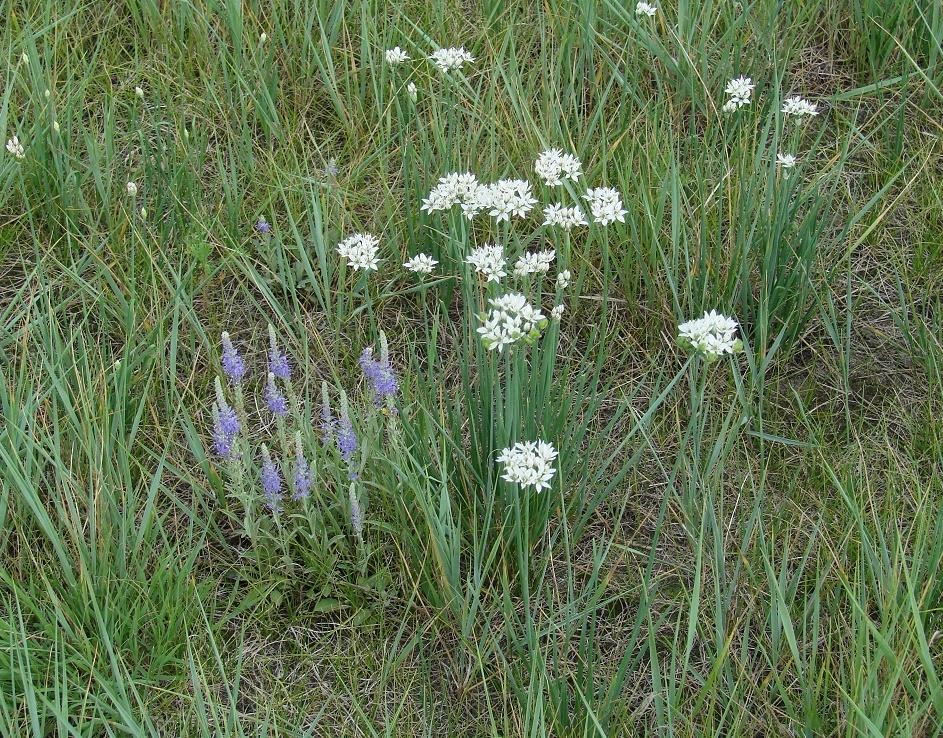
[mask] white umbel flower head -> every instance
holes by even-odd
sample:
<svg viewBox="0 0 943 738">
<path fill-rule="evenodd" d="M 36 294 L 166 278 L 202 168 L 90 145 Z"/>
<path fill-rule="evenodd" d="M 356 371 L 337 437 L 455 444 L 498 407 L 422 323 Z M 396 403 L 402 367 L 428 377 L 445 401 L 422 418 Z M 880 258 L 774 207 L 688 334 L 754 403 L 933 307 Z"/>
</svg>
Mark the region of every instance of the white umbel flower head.
<svg viewBox="0 0 943 738">
<path fill-rule="evenodd" d="M 409 82 L 406 88 L 408 97 L 413 103 L 417 102 L 418 98 L 418 91 L 416 86 L 413 82 Z"/>
<path fill-rule="evenodd" d="M 502 352 L 504 346 L 512 345 L 520 341 L 531 343 L 540 335 L 540 331 L 547 325 L 547 319 L 539 310 L 530 305 L 524 295 L 517 293 L 511 293 L 488 300 L 491 307 L 490 311 L 479 316 L 483 323 L 477 330 L 486 348 Z"/>
<path fill-rule="evenodd" d="M 518 442 L 512 447 L 503 449 L 497 458 L 497 462 L 504 464 L 504 473 L 501 477 L 509 482 L 519 484 L 522 488 L 533 487 L 538 494 L 542 489 L 549 489 L 556 470 L 552 465 L 558 454 L 552 444 L 539 439 L 538 441 Z"/>
<path fill-rule="evenodd" d="M 590 208 L 594 221 L 602 225 L 607 225 L 615 221 L 624 222 L 624 215 L 628 212 L 623 209 L 623 205 L 619 191 L 613 188 L 606 187 L 590 188 L 584 198 L 589 202 Z"/>
<path fill-rule="evenodd" d="M 138 188 L 135 182 L 129 181 L 126 185 L 126 191 L 127 195 L 131 197 L 135 197 L 138 192 Z"/>
<path fill-rule="evenodd" d="M 449 173 L 440 178 L 436 186 L 430 192 L 428 197 L 424 199 L 420 209 L 430 213 L 438 211 L 450 210 L 455 204 L 463 204 L 470 199 L 474 199 L 479 188 L 479 183 L 476 176 L 471 172 L 464 173 Z"/>
<path fill-rule="evenodd" d="M 782 113 L 787 116 L 792 116 L 800 119 L 807 116 L 814 116 L 818 115 L 817 106 L 813 103 L 799 96 L 786 98 L 783 102 Z"/>
<path fill-rule="evenodd" d="M 17 136 L 14 135 L 6 144 L 6 150 L 16 158 L 22 160 L 25 156 L 25 151 Z"/>
<path fill-rule="evenodd" d="M 460 70 L 465 63 L 473 63 L 475 60 L 473 56 L 462 47 L 454 48 L 437 49 L 429 58 L 443 73 L 447 73 Z"/>
<path fill-rule="evenodd" d="M 570 270 L 564 270 L 559 272 L 556 279 L 556 286 L 561 289 L 565 289 L 570 283 L 572 276 Z"/>
<path fill-rule="evenodd" d="M 550 149 L 541 153 L 538 157 L 535 164 L 535 170 L 538 176 L 549 186 L 557 186 L 562 184 L 562 179 L 569 179 L 575 181 L 580 177 L 582 166 L 580 160 L 570 154 L 565 154 L 559 149 Z"/>
<path fill-rule="evenodd" d="M 555 249 L 536 252 L 530 252 L 526 253 L 515 262 L 514 272 L 515 276 L 521 277 L 536 273 L 547 274 L 552 263 L 555 258 Z"/>
<path fill-rule="evenodd" d="M 537 202 L 532 192 L 530 183 L 525 180 L 517 179 L 502 179 L 490 185 L 477 188 L 472 205 L 477 210 L 485 211 L 498 222 L 509 221 L 511 217 L 525 217 Z"/>
<path fill-rule="evenodd" d="M 551 204 L 544 209 L 544 214 L 545 218 L 544 225 L 549 226 L 559 226 L 566 231 L 570 231 L 574 226 L 586 226 L 587 222 L 584 215 L 579 207 L 566 207 L 561 204 Z"/>
<path fill-rule="evenodd" d="M 640 16 L 645 15 L 652 17 L 657 13 L 658 7 L 643 1 L 639 1 L 636 6 L 635 13 Z"/>
<path fill-rule="evenodd" d="M 473 250 L 466 259 L 466 263 L 474 266 L 477 273 L 485 277 L 487 282 L 494 281 L 499 283 L 501 278 L 508 275 L 504 269 L 505 261 L 502 246 L 486 244 Z"/>
<path fill-rule="evenodd" d="M 751 103 L 752 92 L 755 86 L 750 77 L 740 77 L 729 80 L 724 92 L 730 97 L 723 107 L 724 111 L 730 112 Z"/>
<path fill-rule="evenodd" d="M 562 319 L 562 316 L 565 310 L 565 305 L 562 303 L 558 305 L 551 309 L 550 314 L 551 319 L 558 322 Z"/>
<path fill-rule="evenodd" d="M 713 310 L 705 313 L 703 317 L 683 323 L 678 327 L 678 340 L 682 347 L 699 354 L 710 362 L 725 354 L 732 354 L 741 350 L 743 346 L 742 342 L 734 337 L 739 325 L 737 321 Z"/>
<path fill-rule="evenodd" d="M 340 242 L 337 248 L 338 255 L 347 260 L 348 265 L 358 271 L 362 269 L 366 271 L 377 270 L 379 262 L 377 257 L 379 248 L 379 239 L 371 234 L 357 233 Z"/>
<path fill-rule="evenodd" d="M 791 154 L 786 154 L 779 153 L 777 156 L 777 162 L 782 168 L 786 169 L 790 169 L 794 167 L 797 161 L 796 156 Z"/>
<path fill-rule="evenodd" d="M 413 273 L 425 274 L 429 274 L 433 273 L 435 265 L 439 262 L 427 254 L 419 253 L 403 264 L 404 268 Z"/>
<path fill-rule="evenodd" d="M 407 53 L 398 46 L 385 51 L 385 58 L 387 63 L 392 66 L 398 65 L 410 59 Z"/>
</svg>

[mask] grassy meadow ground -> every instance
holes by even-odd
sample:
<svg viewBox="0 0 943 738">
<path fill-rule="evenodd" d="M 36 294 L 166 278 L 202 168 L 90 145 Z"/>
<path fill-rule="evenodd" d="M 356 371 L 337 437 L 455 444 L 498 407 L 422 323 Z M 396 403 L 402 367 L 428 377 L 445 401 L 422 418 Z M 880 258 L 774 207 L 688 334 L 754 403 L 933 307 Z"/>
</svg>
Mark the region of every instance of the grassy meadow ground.
<svg viewBox="0 0 943 738">
<path fill-rule="evenodd" d="M 0 37 L 4 54 L 0 130 L 19 141 L 0 156 L 0 731 L 5 736 L 857 736 L 943 735 L 943 8 L 933 0 L 664 0 L 650 18 L 628 0 L 343 3 L 324 0 L 0 0 Z M 420 209 L 442 174 L 469 171 L 482 182 L 529 180 L 539 205 L 509 223 Z M 476 332 L 488 298 L 513 288 L 544 310 L 566 305 L 532 343 L 488 351 Z M 715 309 L 738 320 L 745 350 L 709 363 L 678 345 L 678 324 Z M 502 479 L 497 453 L 515 442 L 544 439 L 559 451 L 550 488 L 536 493 Z M 607 186 L 621 192 L 624 220 L 560 230 L 543 225 L 542 207 L 554 201 L 580 205 L 590 221 L 586 188 Z M 263 400 L 270 324 L 292 367 L 289 416 L 274 418 Z M 400 387 L 390 404 L 375 407 L 358 360 L 364 347 L 379 347 L 382 328 Z M 322 382 L 336 416 L 345 391 L 359 445 L 352 460 L 321 438 Z M 552 188 L 535 177 L 535 158 L 549 147 L 578 156 L 584 176 Z M 230 459 L 214 450 L 215 376 L 242 425 Z M 354 271 L 336 252 L 341 240 L 360 231 L 380 238 L 378 271 Z M 506 249 L 508 276 L 481 284 L 464 259 L 472 247 L 496 241 Z M 282 510 L 274 515 L 261 491 L 265 441 L 284 480 Z M 523 251 L 554 248 L 557 258 L 547 279 L 510 273 Z M 222 369 L 224 330 L 245 360 L 242 402 Z M 314 486 L 305 500 L 291 500 L 296 431 Z M 446 75 L 426 57 L 447 46 L 467 48 L 475 60 Z M 725 86 L 742 75 L 756 84 L 749 105 L 724 113 Z M 400 265 L 422 251 L 439 260 L 435 274 L 420 278 Z M 812 100 L 819 114 L 799 120 L 780 112 L 789 96 Z M 384 55 L 397 45 L 411 58 L 395 66 Z"/>
</svg>

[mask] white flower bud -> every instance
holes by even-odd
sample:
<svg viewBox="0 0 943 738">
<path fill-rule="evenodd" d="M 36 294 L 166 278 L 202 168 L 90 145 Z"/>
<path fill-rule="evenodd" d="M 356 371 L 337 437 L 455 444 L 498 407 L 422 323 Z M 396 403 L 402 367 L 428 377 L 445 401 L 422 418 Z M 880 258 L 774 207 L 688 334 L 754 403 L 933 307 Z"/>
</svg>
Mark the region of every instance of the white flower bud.
<svg viewBox="0 0 943 738">
<path fill-rule="evenodd" d="M 138 188 L 135 182 L 129 181 L 126 185 L 126 191 L 128 195 L 132 197 L 136 196 L 138 192 Z"/>
<path fill-rule="evenodd" d="M 136 96 L 143 101 L 144 97 L 144 91 L 140 86 L 136 86 L 134 91 Z"/>
<path fill-rule="evenodd" d="M 60 125 L 58 121 L 54 121 L 53 124 L 53 128 L 54 132 L 58 134 L 60 131 Z"/>
<path fill-rule="evenodd" d="M 44 92 L 44 97 L 48 100 L 51 96 L 51 92 L 47 87 Z"/>
</svg>

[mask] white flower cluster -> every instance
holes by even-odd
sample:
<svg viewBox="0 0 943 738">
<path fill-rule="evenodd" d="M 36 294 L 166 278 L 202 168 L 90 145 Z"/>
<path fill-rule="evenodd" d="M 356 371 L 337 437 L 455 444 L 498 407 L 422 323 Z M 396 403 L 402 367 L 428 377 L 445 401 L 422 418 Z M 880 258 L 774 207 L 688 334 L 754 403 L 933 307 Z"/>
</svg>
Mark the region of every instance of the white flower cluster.
<svg viewBox="0 0 943 738">
<path fill-rule="evenodd" d="M 499 282 L 501 278 L 508 274 L 504 271 L 505 261 L 502 246 L 486 244 L 473 250 L 466 259 L 466 263 L 475 267 L 477 273 L 485 277 L 487 281 Z"/>
<path fill-rule="evenodd" d="M 739 325 L 736 321 L 713 310 L 705 313 L 702 318 L 689 321 L 679 325 L 678 341 L 685 348 L 701 354 L 709 361 L 717 358 L 725 354 L 731 354 L 742 349 L 742 341 L 733 337 Z"/>
<path fill-rule="evenodd" d="M 441 177 L 437 185 L 423 201 L 421 209 L 427 212 L 445 211 L 457 204 L 461 205 L 464 215 L 470 220 L 482 211 L 486 212 L 498 221 L 509 221 L 511 217 L 525 217 L 537 202 L 532 192 L 530 183 L 525 180 L 515 179 L 504 179 L 489 185 L 480 183 L 474 174 L 467 172 L 463 174 L 453 173 Z"/>
<path fill-rule="evenodd" d="M 481 314 L 482 325 L 477 329 L 487 350 L 503 351 L 503 347 L 522 341 L 529 343 L 536 339 L 548 321 L 540 310 L 530 305 L 524 295 L 517 293 L 510 293 L 500 297 L 490 299 L 491 310 L 486 314 Z"/>
<path fill-rule="evenodd" d="M 434 63 L 442 72 L 447 73 L 454 71 L 460 70 L 464 63 L 473 63 L 475 60 L 473 56 L 462 47 L 457 48 L 450 48 L 440 49 L 433 53 L 428 59 Z"/>
<path fill-rule="evenodd" d="M 409 60 L 410 58 L 407 53 L 398 46 L 385 51 L 385 55 L 386 61 L 389 65 L 394 66 Z"/>
<path fill-rule="evenodd" d="M 6 150 L 18 159 L 23 159 L 25 156 L 25 151 L 17 136 L 14 135 L 6 144 Z"/>
<path fill-rule="evenodd" d="M 658 9 L 657 7 L 641 0 L 636 6 L 636 15 L 646 15 L 653 18 Z"/>
<path fill-rule="evenodd" d="M 541 153 L 538 157 L 535 164 L 535 170 L 538 176 L 549 186 L 559 186 L 564 178 L 576 181 L 580 177 L 582 165 L 578 158 L 570 154 L 565 154 L 559 149 L 551 149 Z"/>
<path fill-rule="evenodd" d="M 474 207 L 478 210 L 486 211 L 499 222 L 510 220 L 511 216 L 524 218 L 537 202 L 532 192 L 530 183 L 526 180 L 516 179 L 503 179 L 490 185 L 483 185 L 479 187 L 475 195 Z M 466 210 L 466 216 L 471 217 L 470 210 Z"/>
<path fill-rule="evenodd" d="M 533 487 L 538 494 L 543 489 L 548 489 L 556 470 L 552 465 L 558 454 L 553 445 L 541 440 L 537 441 L 519 442 L 512 447 L 503 449 L 497 458 L 498 462 L 504 465 L 503 479 L 509 482 L 518 484 L 522 487 Z"/>
<path fill-rule="evenodd" d="M 433 273 L 435 265 L 439 262 L 428 255 L 421 253 L 403 263 L 404 268 L 413 273 L 429 274 Z"/>
<path fill-rule="evenodd" d="M 579 207 L 566 207 L 561 204 L 550 204 L 544 211 L 545 220 L 543 225 L 552 226 L 561 226 L 565 231 L 569 231 L 576 226 L 586 226 L 587 222 L 584 215 Z"/>
<path fill-rule="evenodd" d="M 427 198 L 423 200 L 421 209 L 430 213 L 437 211 L 449 210 L 456 204 L 464 204 L 475 200 L 475 196 L 480 185 L 476 176 L 472 172 L 452 173 L 442 176 Z"/>
<path fill-rule="evenodd" d="M 795 96 L 787 98 L 783 101 L 782 114 L 789 116 L 793 116 L 800 119 L 806 116 L 814 116 L 819 115 L 815 104 L 799 96 Z"/>
<path fill-rule="evenodd" d="M 794 167 L 797 161 L 796 156 L 791 154 L 786 154 L 779 153 L 777 156 L 777 161 L 780 166 L 785 169 L 789 169 Z"/>
<path fill-rule="evenodd" d="M 559 272 L 556 279 L 556 285 L 559 289 L 563 289 L 567 287 L 570 283 L 572 276 L 570 270 L 564 270 Z"/>
<path fill-rule="evenodd" d="M 723 107 L 724 112 L 731 112 L 750 104 L 753 90 L 755 86 L 750 77 L 739 77 L 729 81 L 725 89 L 725 93 L 730 97 Z"/>
<path fill-rule="evenodd" d="M 377 257 L 379 248 L 379 239 L 371 234 L 357 233 L 340 242 L 337 248 L 338 254 L 343 258 L 347 259 L 348 265 L 356 270 L 377 270 L 379 261 Z"/>
<path fill-rule="evenodd" d="M 615 221 L 624 222 L 624 215 L 628 212 L 623 209 L 623 205 L 619 191 L 613 188 L 605 187 L 589 188 L 584 198 L 589 202 L 591 213 L 595 222 L 605 225 Z"/>
<path fill-rule="evenodd" d="M 550 314 L 551 319 L 557 322 L 561 321 L 565 308 L 565 304 L 561 303 L 552 308 Z"/>
<path fill-rule="evenodd" d="M 556 255 L 555 249 L 536 252 L 527 252 L 515 262 L 514 272 L 515 276 L 521 277 L 536 273 L 547 274 Z"/>
<path fill-rule="evenodd" d="M 138 191 L 137 184 L 133 181 L 129 181 L 126 185 L 126 192 L 128 196 L 133 197 L 137 195 Z"/>
</svg>

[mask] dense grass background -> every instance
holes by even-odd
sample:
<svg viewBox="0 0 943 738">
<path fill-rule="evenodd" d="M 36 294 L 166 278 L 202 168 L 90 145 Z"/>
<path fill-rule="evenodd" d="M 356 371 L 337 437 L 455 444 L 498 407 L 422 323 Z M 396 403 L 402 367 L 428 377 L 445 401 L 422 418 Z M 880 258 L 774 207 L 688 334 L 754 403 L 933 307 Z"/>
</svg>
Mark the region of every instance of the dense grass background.
<svg viewBox="0 0 943 738">
<path fill-rule="evenodd" d="M 943 487 L 942 164 L 943 9 L 933 0 L 665 2 L 654 19 L 636 17 L 633 3 L 577 0 L 347 4 L 312 0 L 81 3 L 31 0 L 0 3 L 3 75 L 0 128 L 26 145 L 27 156 L 0 162 L 0 735 L 70 736 L 496 736 L 738 735 L 933 736 L 943 734 Z M 445 171 L 471 169 L 484 179 L 531 175 L 534 157 L 550 145 L 578 154 L 590 181 L 621 189 L 626 223 L 573 236 L 571 260 L 579 291 L 561 325 L 553 384 L 532 405 L 568 450 L 560 477 L 582 481 L 539 538 L 532 560 L 488 558 L 500 546 L 454 522 L 447 492 L 474 489 L 482 470 L 442 443 L 478 432 L 463 414 L 476 357 L 429 349 L 462 343 L 458 313 L 437 312 L 392 269 L 403 256 L 446 249 L 438 220 L 419 213 L 419 202 Z M 260 362 L 271 321 L 314 397 L 323 378 L 357 386 L 356 357 L 384 325 L 402 381 L 402 467 L 378 465 L 365 534 L 370 557 L 313 533 L 286 552 L 249 552 L 232 523 L 223 474 L 209 450 L 210 411 L 222 329 Z M 673 343 L 678 322 L 715 307 L 739 318 L 747 351 L 715 366 L 687 363 Z M 381 233 L 390 270 L 377 275 L 369 312 L 338 267 L 335 244 L 355 229 Z M 464 45 L 478 60 L 450 84 L 426 61 L 391 69 L 382 54 L 397 44 L 418 61 L 440 46 Z M 730 117 L 720 113 L 726 80 L 743 74 L 757 82 L 753 104 Z M 817 102 L 821 115 L 801 127 L 782 119 L 781 99 L 793 93 Z M 774 164 L 779 150 L 800 157 L 789 177 Z M 267 238 L 252 229 L 260 214 L 274 225 Z"/>
</svg>

